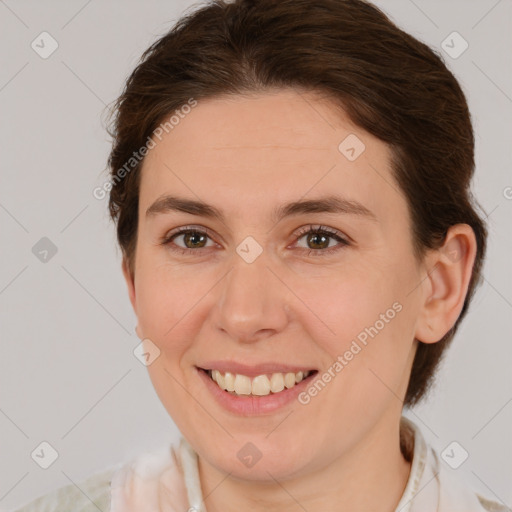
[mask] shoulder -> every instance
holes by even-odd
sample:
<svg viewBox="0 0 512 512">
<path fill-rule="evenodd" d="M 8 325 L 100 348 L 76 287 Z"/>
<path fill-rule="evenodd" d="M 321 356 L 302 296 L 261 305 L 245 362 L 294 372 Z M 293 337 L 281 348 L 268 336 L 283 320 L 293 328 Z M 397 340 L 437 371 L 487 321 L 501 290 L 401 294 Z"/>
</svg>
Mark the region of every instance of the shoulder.
<svg viewBox="0 0 512 512">
<path fill-rule="evenodd" d="M 457 506 L 464 510 L 472 512 L 512 512 L 512 510 L 507 505 L 493 500 L 483 495 L 472 487 L 467 480 L 455 475 L 444 466 L 438 465 L 438 476 L 441 482 L 440 497 L 441 510 L 453 510 Z M 438 464 L 440 457 L 437 457 Z"/>
<path fill-rule="evenodd" d="M 485 511 L 490 512 L 512 512 L 512 509 L 508 508 L 508 507 L 486 498 L 476 493 L 478 499 Z"/>
<path fill-rule="evenodd" d="M 493 500 L 488 497 L 484 496 L 470 485 L 467 479 L 455 475 L 439 463 L 439 458 L 436 453 L 438 464 L 438 477 L 441 483 L 440 502 L 444 505 L 440 508 L 447 511 L 452 510 L 454 506 L 459 506 L 462 510 L 485 512 L 512 512 L 512 510 L 507 505 Z"/>
<path fill-rule="evenodd" d="M 478 492 L 462 474 L 456 474 L 452 468 L 431 445 L 427 444 L 419 427 L 408 418 L 402 417 L 401 424 L 401 448 L 404 455 L 408 460 L 412 458 L 411 474 L 402 501 L 396 510 L 401 510 L 400 506 L 415 500 L 410 508 L 410 512 L 436 509 L 440 512 L 451 512 L 458 510 L 469 512 L 512 512 L 511 508 L 501 502 L 494 501 Z"/>
<path fill-rule="evenodd" d="M 60 512 L 64 510 L 68 512 L 97 512 L 100 510 L 107 512 L 110 508 L 110 485 L 112 477 L 118 468 L 118 466 L 113 466 L 96 473 L 87 478 L 76 483 L 63 486 L 39 497 L 13 512 Z"/>
</svg>

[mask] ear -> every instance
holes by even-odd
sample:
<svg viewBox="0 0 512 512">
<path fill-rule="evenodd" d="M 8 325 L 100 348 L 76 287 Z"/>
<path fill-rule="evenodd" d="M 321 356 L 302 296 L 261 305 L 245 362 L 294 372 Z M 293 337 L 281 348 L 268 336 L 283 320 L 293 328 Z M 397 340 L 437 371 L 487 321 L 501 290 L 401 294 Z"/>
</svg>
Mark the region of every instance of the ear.
<svg viewBox="0 0 512 512">
<path fill-rule="evenodd" d="M 449 228 L 443 246 L 429 253 L 426 263 L 427 276 L 422 284 L 424 295 L 415 335 L 416 339 L 425 343 L 434 343 L 440 340 L 453 326 L 457 320 L 463 307 L 470 281 L 477 248 L 476 238 L 471 227 L 466 224 L 457 224 Z"/>
<path fill-rule="evenodd" d="M 129 297 L 131 303 L 135 314 L 137 314 L 136 295 L 135 291 L 134 278 L 131 274 L 126 257 L 123 257 L 122 266 L 122 271 L 127 285 Z"/>
</svg>

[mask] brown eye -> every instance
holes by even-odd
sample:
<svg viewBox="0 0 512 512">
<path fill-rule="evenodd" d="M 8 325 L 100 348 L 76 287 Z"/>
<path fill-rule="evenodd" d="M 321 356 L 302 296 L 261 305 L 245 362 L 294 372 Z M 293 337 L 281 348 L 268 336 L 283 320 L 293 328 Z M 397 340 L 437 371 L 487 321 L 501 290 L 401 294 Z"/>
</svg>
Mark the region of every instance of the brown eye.
<svg viewBox="0 0 512 512">
<path fill-rule="evenodd" d="M 325 255 L 349 245 L 349 242 L 345 239 L 336 231 L 320 226 L 318 227 L 310 226 L 298 233 L 298 241 L 304 238 L 306 241 L 306 246 L 298 247 L 305 250 L 309 250 L 308 255 Z M 337 241 L 338 244 L 332 245 L 331 240 Z"/>
<path fill-rule="evenodd" d="M 205 244 L 208 237 L 202 233 L 195 231 L 190 231 L 180 234 L 180 236 L 183 236 L 183 241 L 186 247 L 193 249 L 199 247 L 204 247 Z"/>
<path fill-rule="evenodd" d="M 333 238 L 320 233 L 311 233 L 306 235 L 308 242 L 314 246 L 310 247 L 313 249 L 323 249 L 328 247 L 329 245 L 329 238 Z"/>
<path fill-rule="evenodd" d="M 201 229 L 189 227 L 184 227 L 173 231 L 167 235 L 161 240 L 160 244 L 166 246 L 171 250 L 183 254 L 191 254 L 195 251 L 208 248 L 214 245 L 212 237 L 208 232 Z M 209 238 L 213 242 L 209 245 L 207 245 Z"/>
</svg>

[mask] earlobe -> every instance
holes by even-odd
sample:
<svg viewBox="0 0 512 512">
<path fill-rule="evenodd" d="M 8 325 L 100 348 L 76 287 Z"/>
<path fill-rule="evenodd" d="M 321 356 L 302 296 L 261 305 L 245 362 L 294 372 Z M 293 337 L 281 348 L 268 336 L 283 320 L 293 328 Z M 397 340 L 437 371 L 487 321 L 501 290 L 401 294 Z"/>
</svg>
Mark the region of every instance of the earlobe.
<svg viewBox="0 0 512 512">
<path fill-rule="evenodd" d="M 125 281 L 126 282 L 129 296 L 129 298 L 135 313 L 137 314 L 136 299 L 135 287 L 134 283 L 134 279 L 129 269 L 129 266 L 125 257 L 123 257 L 122 266 L 122 270 Z"/>
<path fill-rule="evenodd" d="M 442 339 L 456 322 L 462 310 L 468 289 L 476 253 L 476 239 L 472 228 L 466 224 L 459 224 L 449 227 L 443 246 L 429 254 L 428 261 L 428 273 L 423 287 L 425 291 L 421 314 L 418 320 L 415 337 L 420 341 L 427 343 L 434 343 Z"/>
</svg>

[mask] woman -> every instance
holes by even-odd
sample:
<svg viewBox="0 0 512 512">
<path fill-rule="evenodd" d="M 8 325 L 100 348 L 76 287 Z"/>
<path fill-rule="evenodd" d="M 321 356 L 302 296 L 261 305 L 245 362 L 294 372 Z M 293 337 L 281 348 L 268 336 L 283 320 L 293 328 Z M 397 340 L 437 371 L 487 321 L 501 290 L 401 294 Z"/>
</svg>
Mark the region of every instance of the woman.
<svg viewBox="0 0 512 512">
<path fill-rule="evenodd" d="M 379 9 L 361 0 L 238 0 L 232 3 L 213 2 L 187 16 L 146 51 L 116 104 L 112 134 L 110 208 L 123 254 L 123 272 L 137 320 L 140 350 L 159 398 L 184 436 L 179 444 L 94 476 L 77 491 L 68 486 L 21 511 L 51 503 L 54 511 L 68 504 L 80 510 L 144 511 L 231 510 L 470 511 L 508 510 L 466 487 L 451 474 L 444 461 L 427 445 L 418 426 L 402 416 L 402 410 L 424 399 L 441 357 L 465 315 L 480 278 L 487 231 L 473 204 L 469 189 L 474 169 L 474 138 L 466 100 L 458 82 L 432 50 L 395 26 Z"/>
</svg>

